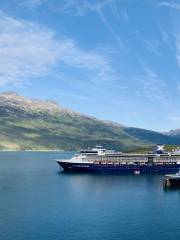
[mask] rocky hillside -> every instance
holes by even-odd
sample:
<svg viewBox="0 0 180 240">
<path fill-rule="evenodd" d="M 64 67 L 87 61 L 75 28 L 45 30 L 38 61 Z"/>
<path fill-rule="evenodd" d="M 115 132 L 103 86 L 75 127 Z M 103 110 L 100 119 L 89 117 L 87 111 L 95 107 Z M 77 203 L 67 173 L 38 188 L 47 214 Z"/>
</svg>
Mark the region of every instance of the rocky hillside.
<svg viewBox="0 0 180 240">
<path fill-rule="evenodd" d="M 51 149 L 74 150 L 87 147 L 91 147 L 97 144 L 102 144 L 109 148 L 121 150 L 128 150 L 152 145 L 157 143 L 176 144 L 180 144 L 180 138 L 142 129 L 130 128 L 113 122 L 103 121 L 73 111 L 60 106 L 56 103 L 51 101 L 43 101 L 35 99 L 31 99 L 20 96 L 15 93 L 10 92 L 6 93 L 0 94 L 0 149 L 31 150 L 47 150 Z"/>
</svg>

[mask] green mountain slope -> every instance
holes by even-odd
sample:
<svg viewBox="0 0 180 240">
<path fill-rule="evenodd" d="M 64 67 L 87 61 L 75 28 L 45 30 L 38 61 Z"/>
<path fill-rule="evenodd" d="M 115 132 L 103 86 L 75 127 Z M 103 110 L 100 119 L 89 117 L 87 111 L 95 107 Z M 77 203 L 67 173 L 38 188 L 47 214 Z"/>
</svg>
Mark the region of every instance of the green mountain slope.
<svg viewBox="0 0 180 240">
<path fill-rule="evenodd" d="M 128 127 L 124 129 L 125 132 L 130 135 L 136 138 L 140 139 L 145 142 L 149 142 L 159 144 L 157 143 L 166 144 L 179 145 L 180 143 L 180 137 L 174 136 L 169 136 L 162 133 L 157 132 L 143 129 L 136 128 L 130 127 Z"/>
<path fill-rule="evenodd" d="M 128 150 L 158 143 L 158 142 L 172 144 L 179 144 L 179 138 L 168 136 L 155 132 L 141 129 L 129 128 L 113 123 L 105 121 L 101 121 L 91 117 L 83 115 L 62 107 L 55 103 L 50 101 L 43 101 L 25 98 L 14 93 L 4 93 L 0 95 L 0 149 L 31 150 L 47 150 L 52 149 L 75 150 L 87 147 L 91 147 L 97 144 L 102 144 L 108 148 L 111 148 L 121 150 Z"/>
</svg>

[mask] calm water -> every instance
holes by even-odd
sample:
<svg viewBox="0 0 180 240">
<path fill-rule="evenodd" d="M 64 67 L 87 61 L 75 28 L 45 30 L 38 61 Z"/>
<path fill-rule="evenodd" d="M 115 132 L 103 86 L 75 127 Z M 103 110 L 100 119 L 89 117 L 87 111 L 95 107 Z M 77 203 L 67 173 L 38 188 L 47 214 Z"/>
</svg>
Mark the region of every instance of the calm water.
<svg viewBox="0 0 180 240">
<path fill-rule="evenodd" d="M 77 174 L 66 174 L 59 172 L 58 167 L 53 159 L 58 158 L 69 158 L 73 153 L 0 153 L 0 239 L 5 240 L 55 240 L 59 239 L 68 240 L 88 240 L 101 239 L 106 240 L 120 239 L 124 240 L 129 239 L 136 240 L 153 239 L 177 239 L 180 235 L 180 190 L 165 192 L 162 187 L 162 176 L 129 176 L 107 175 Z"/>
</svg>

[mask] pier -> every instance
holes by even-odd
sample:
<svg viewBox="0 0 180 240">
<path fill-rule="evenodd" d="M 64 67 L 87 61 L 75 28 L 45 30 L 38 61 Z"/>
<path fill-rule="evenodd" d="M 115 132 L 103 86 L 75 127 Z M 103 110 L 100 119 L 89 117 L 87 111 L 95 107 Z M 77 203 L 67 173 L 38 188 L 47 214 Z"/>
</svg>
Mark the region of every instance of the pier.
<svg viewBox="0 0 180 240">
<path fill-rule="evenodd" d="M 164 183 L 164 187 L 167 188 L 180 188 L 180 169 L 179 172 L 175 174 L 170 174 L 165 176 Z"/>
</svg>

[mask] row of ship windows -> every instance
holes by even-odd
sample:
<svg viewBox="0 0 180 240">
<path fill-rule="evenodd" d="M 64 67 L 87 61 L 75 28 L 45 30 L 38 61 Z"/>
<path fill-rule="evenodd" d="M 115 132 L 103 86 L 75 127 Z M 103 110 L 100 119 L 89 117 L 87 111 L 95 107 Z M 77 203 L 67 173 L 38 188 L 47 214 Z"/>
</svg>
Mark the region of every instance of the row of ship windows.
<svg viewBox="0 0 180 240">
<path fill-rule="evenodd" d="M 151 161 L 156 162 L 163 161 L 167 161 L 171 162 L 176 161 L 180 160 L 180 158 L 155 158 L 151 159 L 145 158 L 127 158 L 127 156 L 124 160 L 124 158 L 97 158 L 99 159 L 95 158 L 94 157 L 94 160 L 103 161 L 134 161 L 132 162 L 137 161 Z M 88 159 L 87 157 L 86 160 L 92 161 L 93 159 L 91 158 Z"/>
</svg>

